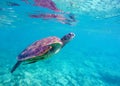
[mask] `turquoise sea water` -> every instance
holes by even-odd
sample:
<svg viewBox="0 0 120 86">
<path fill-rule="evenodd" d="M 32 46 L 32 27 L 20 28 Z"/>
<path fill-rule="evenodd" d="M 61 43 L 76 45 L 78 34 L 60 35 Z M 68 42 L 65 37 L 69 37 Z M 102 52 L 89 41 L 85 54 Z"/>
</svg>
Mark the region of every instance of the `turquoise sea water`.
<svg viewBox="0 0 120 86">
<path fill-rule="evenodd" d="M 68 12 L 74 14 L 76 21 L 73 25 L 64 24 L 60 22 L 55 19 L 49 19 L 31 18 L 27 15 L 39 11 L 45 13 L 52 11 L 50 9 L 39 7 L 32 5 L 27 4 L 21 0 L 1 0 L 0 3 L 0 86 L 120 86 L 120 1 L 118 0 L 60 0 L 53 0 L 58 8 L 65 12 Z M 12 74 L 9 72 L 17 60 L 16 58 L 19 53 L 29 45 L 35 41 L 50 36 L 56 36 L 61 37 L 70 32 L 74 32 L 76 34 L 75 38 L 62 49 L 59 53 L 48 59 L 31 64 L 26 65 L 22 65 Z M 12 5 L 8 2 L 16 3 L 20 5 Z M 31 4 L 34 1 L 30 0 Z"/>
</svg>

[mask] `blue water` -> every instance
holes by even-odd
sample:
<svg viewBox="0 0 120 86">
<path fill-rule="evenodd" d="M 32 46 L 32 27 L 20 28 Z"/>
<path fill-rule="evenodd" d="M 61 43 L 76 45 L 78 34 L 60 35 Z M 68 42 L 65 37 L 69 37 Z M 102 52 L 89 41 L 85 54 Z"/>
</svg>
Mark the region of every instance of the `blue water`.
<svg viewBox="0 0 120 86">
<path fill-rule="evenodd" d="M 58 0 L 53 0 L 56 4 L 58 8 L 59 8 L 65 12 L 69 12 L 75 15 L 76 20 L 75 24 L 71 25 L 60 23 L 59 21 L 52 19 L 47 20 L 38 18 L 32 18 L 28 17 L 28 14 L 38 10 L 44 12 L 50 11 L 48 9 L 40 8 L 25 4 L 23 1 L 18 0 L 11 0 L 12 2 L 19 3 L 21 6 L 9 6 L 5 3 L 10 0 L 0 0 L 0 7 L 0 86 L 120 86 L 120 0 L 88 0 L 82 1 L 84 0 L 64 0 L 56 1 Z M 37 62 L 32 64 L 24 65 L 20 65 L 12 75 L 10 72 L 11 69 L 17 60 L 16 58 L 19 53 L 29 45 L 36 41 L 49 36 L 56 36 L 61 37 L 70 32 L 74 32 L 76 34 L 75 38 L 68 43 L 59 53 L 48 59 Z"/>
</svg>

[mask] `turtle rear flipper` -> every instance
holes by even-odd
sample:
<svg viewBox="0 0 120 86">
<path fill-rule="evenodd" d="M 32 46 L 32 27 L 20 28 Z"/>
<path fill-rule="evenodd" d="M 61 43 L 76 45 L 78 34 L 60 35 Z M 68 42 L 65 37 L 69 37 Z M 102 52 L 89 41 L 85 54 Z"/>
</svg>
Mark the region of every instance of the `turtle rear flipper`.
<svg viewBox="0 0 120 86">
<path fill-rule="evenodd" d="M 17 61 L 17 62 L 13 67 L 11 71 L 12 74 L 21 63 L 23 61 Z"/>
</svg>

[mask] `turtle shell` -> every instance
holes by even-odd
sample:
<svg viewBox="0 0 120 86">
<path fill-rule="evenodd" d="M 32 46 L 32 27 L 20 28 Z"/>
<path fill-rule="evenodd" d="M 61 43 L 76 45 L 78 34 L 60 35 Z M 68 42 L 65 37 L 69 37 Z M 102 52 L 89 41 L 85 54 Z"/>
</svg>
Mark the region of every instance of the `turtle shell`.
<svg viewBox="0 0 120 86">
<path fill-rule="evenodd" d="M 61 41 L 58 37 L 52 36 L 51 37 L 45 38 L 41 40 L 39 40 L 35 42 L 31 45 L 26 48 L 26 49 L 21 52 L 21 54 L 19 54 L 17 58 L 19 60 L 17 61 L 22 61 L 30 59 L 36 59 L 38 57 L 45 55 L 47 53 L 48 54 L 50 54 L 50 52 L 48 53 L 47 52 L 53 48 L 54 49 L 55 48 L 61 48 L 56 46 L 58 46 L 58 45 L 62 46 L 62 42 Z M 53 54 L 55 52 L 54 50 Z M 53 47 L 54 45 L 54 48 Z"/>
</svg>

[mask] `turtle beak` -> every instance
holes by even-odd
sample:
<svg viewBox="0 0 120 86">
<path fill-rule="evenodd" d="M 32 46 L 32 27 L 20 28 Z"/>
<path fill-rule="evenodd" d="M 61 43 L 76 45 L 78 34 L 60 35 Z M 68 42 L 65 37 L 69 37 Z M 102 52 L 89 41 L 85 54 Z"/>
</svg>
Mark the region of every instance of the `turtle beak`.
<svg viewBox="0 0 120 86">
<path fill-rule="evenodd" d="M 76 35 L 72 32 L 68 34 L 68 38 L 73 39 L 75 36 Z"/>
</svg>

